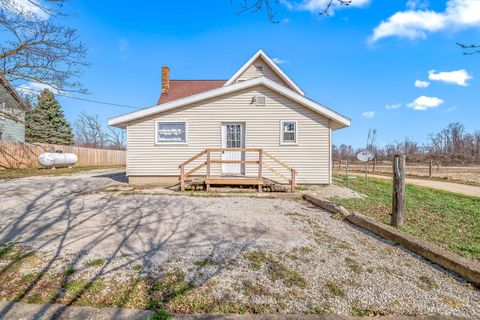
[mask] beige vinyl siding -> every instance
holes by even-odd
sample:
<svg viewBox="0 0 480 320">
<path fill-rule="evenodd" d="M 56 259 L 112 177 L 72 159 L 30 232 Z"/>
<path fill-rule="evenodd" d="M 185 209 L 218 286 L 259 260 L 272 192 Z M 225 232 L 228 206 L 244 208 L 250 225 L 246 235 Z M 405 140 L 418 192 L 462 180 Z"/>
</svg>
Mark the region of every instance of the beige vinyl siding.
<svg viewBox="0 0 480 320">
<path fill-rule="evenodd" d="M 128 125 L 128 136 L 127 171 L 129 176 L 148 176 L 157 175 L 170 176 L 179 174 L 178 165 L 206 148 L 221 146 L 221 122 L 245 122 L 245 148 L 263 148 L 298 171 L 297 183 L 330 184 L 330 127 L 328 119 L 263 86 L 258 86 L 221 97 L 190 105 L 138 120 Z M 157 121 L 187 121 L 188 144 L 155 144 L 155 123 Z M 298 145 L 280 145 L 280 120 L 296 120 L 298 124 Z M 260 107 L 250 103 L 254 95 L 266 95 L 266 105 Z M 257 175 L 257 165 L 246 164 L 246 175 L 253 176 Z M 266 162 L 289 177 L 289 172 L 268 159 Z M 221 175 L 221 164 L 212 164 L 212 175 Z M 285 182 L 265 168 L 264 175 L 280 182 Z M 188 171 L 204 160 L 205 156 L 186 167 Z M 247 153 L 247 159 L 258 159 L 258 154 Z M 221 154 L 212 154 L 212 158 L 220 159 Z M 205 170 L 198 172 L 204 174 Z"/>
<path fill-rule="evenodd" d="M 290 86 L 262 59 L 259 58 L 254 61 L 254 63 L 247 68 L 238 78 L 236 82 L 241 81 L 247 80 L 258 77 L 263 76 L 284 86 L 290 89 Z M 262 72 L 257 71 L 257 66 L 262 66 Z"/>
</svg>

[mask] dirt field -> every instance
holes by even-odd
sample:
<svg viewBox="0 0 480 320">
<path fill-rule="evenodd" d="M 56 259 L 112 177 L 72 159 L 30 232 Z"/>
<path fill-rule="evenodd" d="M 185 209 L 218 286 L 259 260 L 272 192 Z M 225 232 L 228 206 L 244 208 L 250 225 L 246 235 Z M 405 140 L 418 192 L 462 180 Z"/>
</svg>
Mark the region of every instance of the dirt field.
<svg viewBox="0 0 480 320">
<path fill-rule="evenodd" d="M 462 183 L 480 185 L 480 166 L 453 166 L 449 167 L 443 166 L 439 167 L 435 165 L 432 169 L 432 178 L 437 179 L 457 182 Z M 428 178 L 429 174 L 429 165 L 409 165 L 407 162 L 406 166 L 407 170 L 407 176 L 414 177 Z M 377 174 L 392 174 L 392 164 L 385 162 L 384 163 L 376 165 L 375 172 Z M 349 164 L 349 170 L 354 171 L 360 171 L 364 172 L 364 164 Z M 338 172 L 344 172 L 345 168 L 343 162 L 339 171 L 338 162 L 334 169 Z M 373 174 L 373 166 L 369 164 L 369 172 Z"/>
</svg>

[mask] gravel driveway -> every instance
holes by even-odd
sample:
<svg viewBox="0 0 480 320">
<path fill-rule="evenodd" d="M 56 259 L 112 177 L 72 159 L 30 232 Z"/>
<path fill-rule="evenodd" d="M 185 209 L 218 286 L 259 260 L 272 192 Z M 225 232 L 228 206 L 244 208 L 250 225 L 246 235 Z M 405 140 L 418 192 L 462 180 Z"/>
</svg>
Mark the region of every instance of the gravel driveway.
<svg viewBox="0 0 480 320">
<path fill-rule="evenodd" d="M 290 200 L 235 197 L 199 197 L 131 194 L 104 190 L 110 186 L 123 183 L 122 173 L 108 171 L 61 177 L 35 177 L 0 182 L 0 243 L 14 242 L 33 249 L 44 257 L 43 261 L 52 270 L 63 270 L 67 264 L 79 271 L 76 277 L 101 276 L 107 278 L 128 276 L 141 264 L 143 274 L 175 269 L 180 270 L 195 287 L 185 299 L 195 302 L 198 297 L 232 301 L 246 305 L 259 307 L 258 312 L 364 314 L 433 314 L 453 315 L 480 318 L 480 294 L 476 288 L 444 270 L 401 248 L 341 221 L 333 219 L 325 212 L 304 202 Z M 100 258 L 106 261 L 105 265 L 98 269 L 87 266 L 86 262 Z M 171 306 L 172 311 L 185 312 L 180 303 Z"/>
</svg>

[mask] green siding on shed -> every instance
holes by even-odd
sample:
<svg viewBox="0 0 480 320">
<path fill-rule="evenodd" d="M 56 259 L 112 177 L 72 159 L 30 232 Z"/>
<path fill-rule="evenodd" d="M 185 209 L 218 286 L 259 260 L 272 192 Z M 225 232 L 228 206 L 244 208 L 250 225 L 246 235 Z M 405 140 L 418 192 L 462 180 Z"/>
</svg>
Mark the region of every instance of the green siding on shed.
<svg viewBox="0 0 480 320">
<path fill-rule="evenodd" d="M 11 140 L 23 142 L 25 141 L 25 128 L 24 124 L 25 114 L 22 107 L 18 102 L 6 88 L 2 85 L 0 85 L 0 130 L 3 140 Z M 16 119 L 20 121 L 15 121 L 5 116 L 5 113 L 10 114 L 14 114 Z"/>
</svg>

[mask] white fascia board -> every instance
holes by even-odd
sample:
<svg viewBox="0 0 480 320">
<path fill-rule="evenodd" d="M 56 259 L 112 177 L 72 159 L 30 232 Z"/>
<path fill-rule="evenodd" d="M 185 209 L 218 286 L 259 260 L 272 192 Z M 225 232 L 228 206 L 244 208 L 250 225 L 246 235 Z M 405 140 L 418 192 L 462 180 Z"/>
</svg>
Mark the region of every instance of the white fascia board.
<svg viewBox="0 0 480 320">
<path fill-rule="evenodd" d="M 280 68 L 264 51 L 260 49 L 254 56 L 252 56 L 223 86 L 227 86 L 233 84 L 247 68 L 251 66 L 256 59 L 260 57 L 276 72 L 279 77 L 292 87 L 292 89 L 298 92 L 299 94 L 304 95 L 304 91 Z"/>
<path fill-rule="evenodd" d="M 259 77 L 215 89 L 187 97 L 162 104 L 112 118 L 107 121 L 110 126 L 125 127 L 129 121 L 133 121 L 142 118 L 183 106 L 241 90 L 258 85 L 263 85 L 295 101 L 324 116 L 335 121 L 337 129 L 350 126 L 351 120 L 316 102 L 265 77 Z"/>
</svg>

